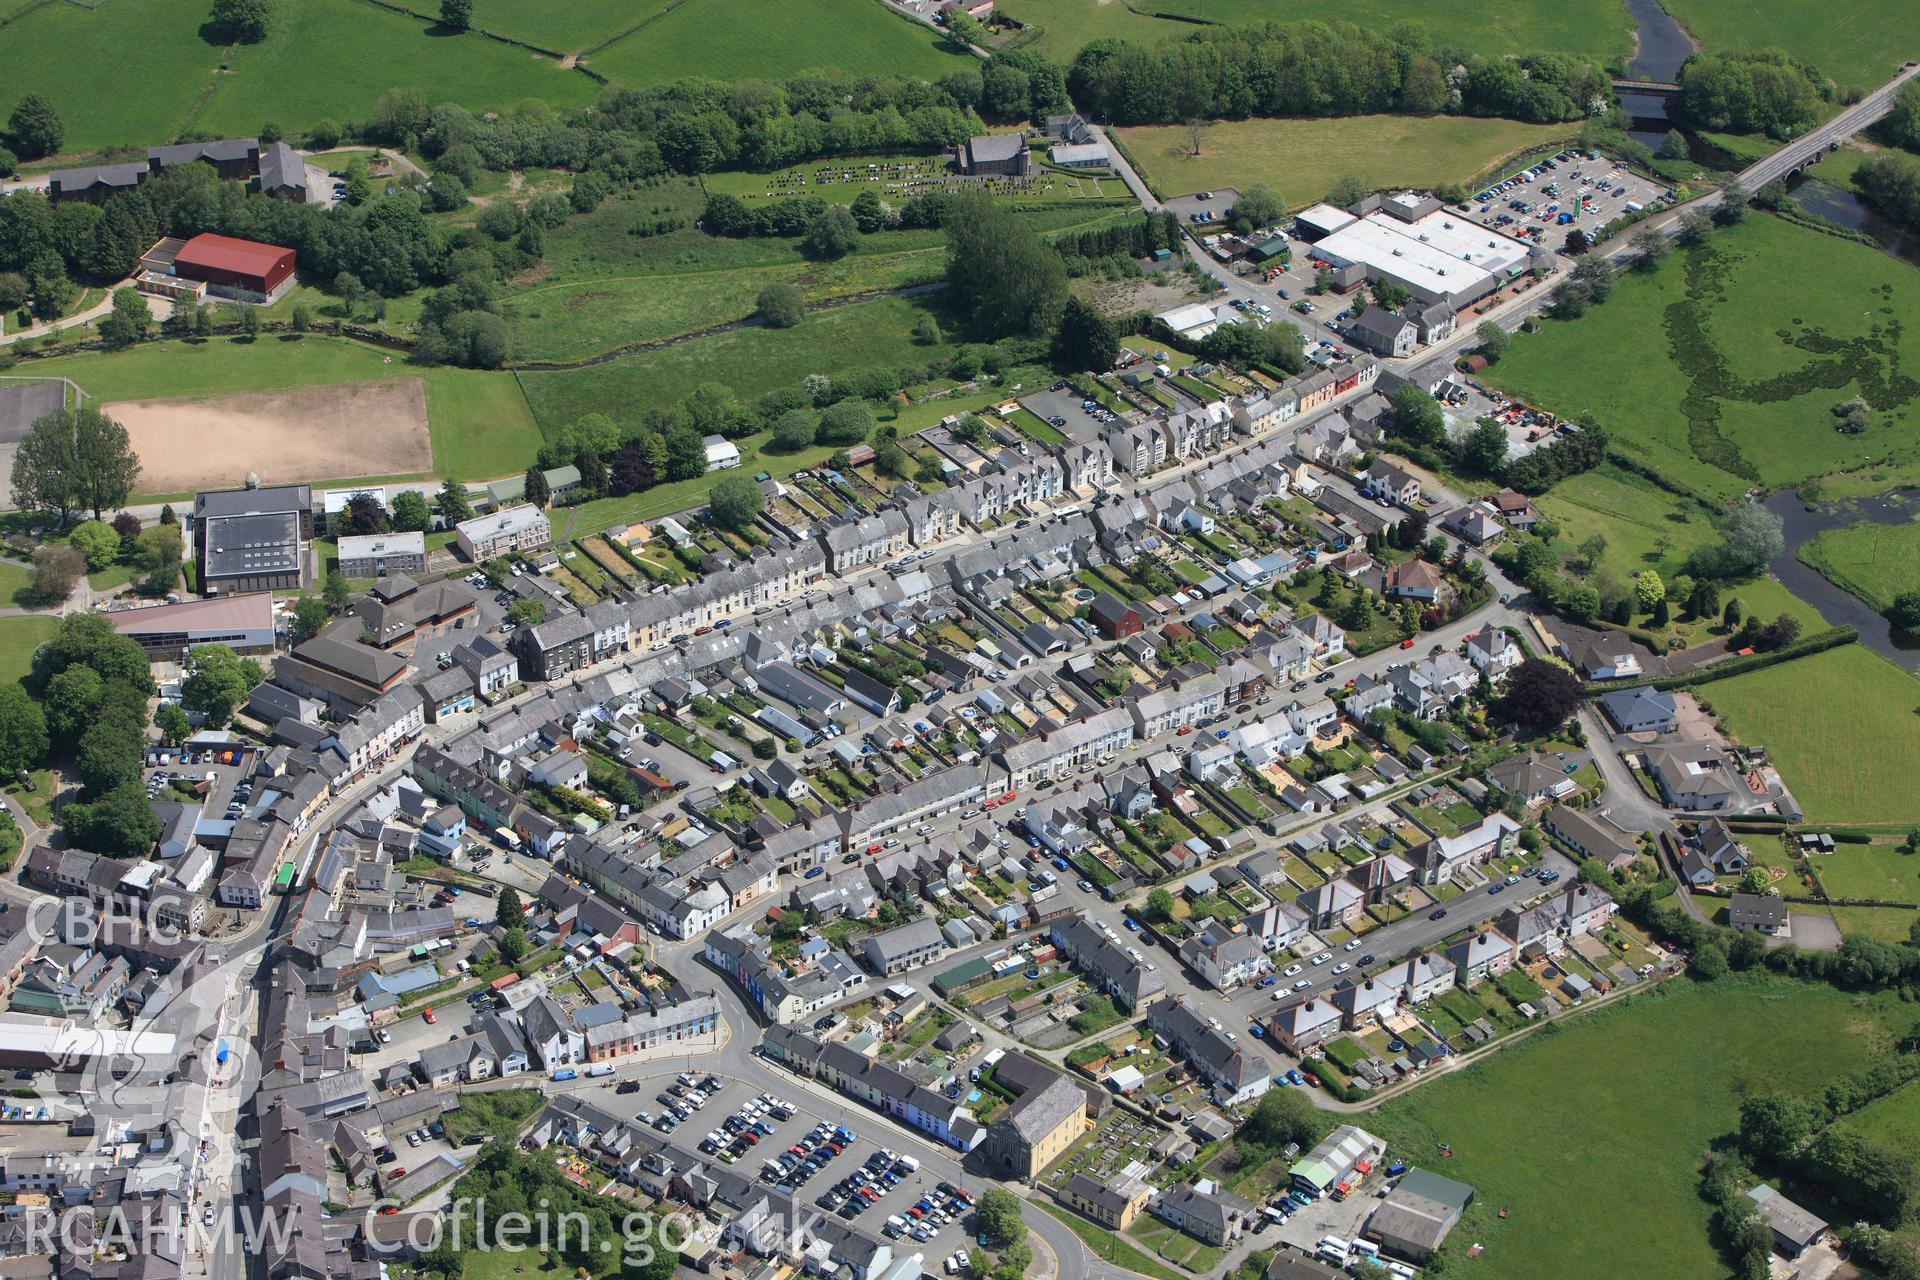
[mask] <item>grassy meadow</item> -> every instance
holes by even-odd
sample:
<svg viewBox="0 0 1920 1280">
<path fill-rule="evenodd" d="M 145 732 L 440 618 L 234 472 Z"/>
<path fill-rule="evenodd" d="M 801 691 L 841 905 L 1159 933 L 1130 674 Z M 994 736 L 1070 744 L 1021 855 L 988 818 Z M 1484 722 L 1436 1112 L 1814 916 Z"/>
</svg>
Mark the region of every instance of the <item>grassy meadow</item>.
<svg viewBox="0 0 1920 1280">
<path fill-rule="evenodd" d="M 1861 645 L 1847 645 L 1783 664 L 1709 683 L 1698 691 L 1742 743 L 1763 743 L 1809 820 L 1818 823 L 1908 824 L 1914 819 L 1913 780 L 1920 768 L 1920 681 Z"/>
<path fill-rule="evenodd" d="M 1653 274 L 1625 276 L 1609 301 L 1576 320 L 1543 320 L 1540 333 L 1517 336 L 1507 356 L 1484 376 L 1506 389 L 1569 417 L 1590 413 L 1610 434 L 1615 447 L 1705 496 L 1731 500 L 1753 486 L 1780 487 L 1840 473 L 1908 465 L 1920 459 L 1920 438 L 1903 419 L 1920 386 L 1900 363 L 1902 337 L 1920 323 L 1920 276 L 1870 248 L 1756 214 L 1697 249 L 1671 254 Z M 1832 407 L 1860 393 L 1877 406 L 1861 435 L 1843 435 L 1833 429 Z"/>
<path fill-rule="evenodd" d="M 1783 48 L 1827 74 L 1843 87 L 1870 89 L 1890 79 L 1904 59 L 1920 57 L 1920 28 L 1915 28 L 1913 7 L 1905 0 L 1841 0 L 1815 7 L 1788 0 L 1668 0 L 1663 5 L 1700 44 L 1714 51 L 1755 51 Z"/>
<path fill-rule="evenodd" d="M 1390 1142 L 1393 1156 L 1474 1185 L 1477 1199 L 1449 1241 L 1448 1254 L 1480 1280 L 1614 1280 L 1630 1240 L 1633 1273 L 1671 1280 L 1720 1280 L 1727 1268 L 1711 1244 L 1708 1207 L 1698 1194 L 1698 1170 L 1709 1143 L 1735 1128 L 1740 1099 L 1791 1081 L 1798 1090 L 1815 1093 L 1823 1081 L 1864 1066 L 1912 1022 L 1911 1012 L 1888 995 L 1862 999 L 1826 986 L 1749 974 L 1705 986 L 1675 979 L 1664 990 L 1570 1022 L 1388 1103 L 1357 1121 Z M 1485 1249 L 1470 1265 L 1460 1260 L 1467 1243 Z M 1453 1159 L 1437 1158 L 1441 1142 L 1451 1143 Z"/>
<path fill-rule="evenodd" d="M 1200 156 L 1188 155 L 1190 137 L 1184 126 L 1139 126 L 1115 130 L 1148 183 L 1164 198 L 1216 187 L 1244 188 L 1257 182 L 1271 186 L 1295 209 L 1321 199 L 1336 180 L 1351 174 L 1371 189 L 1398 186 L 1428 187 L 1466 181 L 1508 156 L 1570 138 L 1574 130 L 1564 125 L 1533 125 L 1505 120 L 1452 117 L 1371 116 L 1336 119 L 1260 119 L 1215 122 L 1207 129 Z"/>
<path fill-rule="evenodd" d="M 1588 56 L 1602 62 L 1631 53 L 1631 24 L 1621 6 L 1606 0 L 1572 0 L 1567 4 L 1543 0 L 1519 0 L 1515 3 L 1469 0 L 1443 10 L 1380 0 L 1356 0 L 1334 12 L 1305 0 L 1002 0 L 997 10 L 1036 31 L 1032 46 L 1063 63 L 1094 39 L 1115 38 L 1149 42 L 1192 35 L 1195 22 L 1237 26 L 1338 18 L 1372 30 L 1409 22 L 1425 27 L 1435 39 L 1463 53 L 1519 53 L 1549 49 Z"/>
<path fill-rule="evenodd" d="M 1824 532 L 1800 547 L 1799 558 L 1838 586 L 1884 611 L 1901 591 L 1920 589 L 1920 523 L 1893 525 L 1865 522 L 1850 527 Z"/>
<path fill-rule="evenodd" d="M 939 33 L 888 10 L 875 0 L 681 0 L 638 29 L 592 53 L 587 65 L 618 83 L 639 86 L 665 83 L 693 75 L 724 81 L 748 78 L 777 79 L 817 70 L 834 70 L 850 75 L 887 74 L 937 79 L 966 67 L 971 56 L 954 52 Z"/>
</svg>

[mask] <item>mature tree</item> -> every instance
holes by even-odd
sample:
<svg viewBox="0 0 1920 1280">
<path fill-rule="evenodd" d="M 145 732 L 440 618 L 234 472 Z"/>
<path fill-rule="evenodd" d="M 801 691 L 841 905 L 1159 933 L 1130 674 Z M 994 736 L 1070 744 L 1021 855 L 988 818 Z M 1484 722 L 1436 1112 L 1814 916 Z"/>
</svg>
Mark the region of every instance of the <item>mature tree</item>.
<svg viewBox="0 0 1920 1280">
<path fill-rule="evenodd" d="M 1161 888 L 1156 888 L 1147 895 L 1144 905 L 1144 914 L 1150 923 L 1165 923 L 1173 919 L 1174 901 L 1169 892 Z"/>
<path fill-rule="evenodd" d="M 1509 445 L 1506 429 L 1497 421 L 1484 418 L 1470 430 L 1461 445 L 1461 456 L 1464 463 L 1479 474 L 1497 479 L 1504 468 Z"/>
<path fill-rule="evenodd" d="M 530 943 L 524 927 L 510 927 L 503 932 L 499 944 L 500 956 L 509 964 L 516 964 L 527 955 L 530 949 Z"/>
<path fill-rule="evenodd" d="M 913 461 L 899 442 L 897 437 L 889 436 L 878 443 L 875 447 L 876 454 L 874 464 L 876 471 L 891 478 L 905 479 L 913 469 Z"/>
<path fill-rule="evenodd" d="M 972 47 L 984 43 L 986 36 L 984 24 L 976 17 L 963 9 L 956 8 L 947 12 L 944 20 L 947 36 L 958 51 L 964 53 L 970 52 Z"/>
<path fill-rule="evenodd" d="M 874 190 L 868 188 L 858 194 L 850 207 L 850 212 L 859 230 L 865 235 L 887 228 L 891 221 L 887 208 Z"/>
<path fill-rule="evenodd" d="M 1908 589 L 1897 594 L 1886 612 L 1889 621 L 1899 630 L 1910 633 L 1920 633 L 1920 590 Z"/>
<path fill-rule="evenodd" d="M 380 493 L 362 491 L 351 495 L 344 513 L 346 528 L 352 535 L 365 536 L 386 531 L 392 525 Z"/>
<path fill-rule="evenodd" d="M 523 925 L 525 921 L 525 910 L 520 898 L 512 888 L 503 888 L 497 900 L 495 922 L 504 928 L 515 928 Z"/>
<path fill-rule="evenodd" d="M 68 543 L 84 557 L 89 572 L 96 572 L 107 568 L 119 557 L 121 546 L 120 537 L 110 525 L 96 519 L 78 524 L 69 534 Z"/>
<path fill-rule="evenodd" d="M 64 744 L 74 744 L 98 713 L 105 694 L 105 683 L 101 675 L 90 667 L 76 664 L 51 677 L 45 685 L 44 702 L 48 726 L 54 739 Z"/>
<path fill-rule="evenodd" d="M 805 319 L 804 296 L 798 287 L 790 283 L 776 282 L 765 287 L 756 298 L 756 308 L 763 321 L 770 327 L 786 329 L 797 326 Z"/>
<path fill-rule="evenodd" d="M 249 658 L 242 658 L 224 645 L 203 645 L 193 649 L 187 658 L 180 699 L 186 708 L 204 713 L 208 723 L 216 727 L 223 726 L 265 676 L 258 663 Z"/>
<path fill-rule="evenodd" d="M 322 597 L 330 613 L 337 615 L 346 612 L 351 602 L 351 591 L 346 579 L 336 568 L 325 576 L 322 585 Z"/>
<path fill-rule="evenodd" d="M 1616 278 L 1612 264 L 1604 256 L 1594 256 L 1581 259 L 1570 272 L 1570 280 L 1583 288 L 1589 301 L 1597 305 L 1605 302 L 1615 286 Z"/>
<path fill-rule="evenodd" d="M 915 322 L 913 332 L 915 340 L 920 344 L 930 346 L 940 344 L 943 336 L 938 322 L 931 313 L 923 313 Z"/>
<path fill-rule="evenodd" d="M 1496 364 L 1506 352 L 1510 344 L 1511 336 L 1494 321 L 1489 320 L 1481 323 L 1475 330 L 1476 344 L 1475 350 L 1487 360 L 1488 364 Z"/>
<path fill-rule="evenodd" d="M 1311 1147 L 1323 1137 L 1330 1126 L 1325 1114 L 1315 1107 L 1310 1096 L 1298 1089 L 1271 1089 L 1261 1098 L 1248 1122 L 1245 1133 L 1256 1142 L 1269 1147 L 1283 1147 L 1290 1143 L 1297 1143 L 1303 1149 Z"/>
<path fill-rule="evenodd" d="M 88 727 L 81 737 L 75 752 L 75 770 L 88 797 L 100 796 L 128 786 L 138 784 L 141 770 L 141 753 L 144 743 L 144 726 L 121 714 L 114 714 Z"/>
<path fill-rule="evenodd" d="M 859 229 L 846 205 L 829 204 L 813 220 L 801 242 L 800 249 L 805 256 L 817 260 L 831 260 L 843 257 L 858 247 Z"/>
<path fill-rule="evenodd" d="M 1690 158 L 1689 144 L 1684 133 L 1677 129 L 1669 129 L 1656 153 L 1660 158 L 1684 161 Z"/>
<path fill-rule="evenodd" d="M 1514 721 L 1531 733 L 1542 733 L 1561 725 L 1582 703 L 1582 687 L 1578 679 L 1564 666 L 1544 659 L 1526 659 L 1512 672 L 1502 696 L 1495 702 L 1493 709 L 1498 716 Z"/>
<path fill-rule="evenodd" d="M 1657 571 L 1650 568 L 1638 572 L 1633 578 L 1633 587 L 1637 604 L 1643 612 L 1650 611 L 1667 596 L 1665 585 Z"/>
<path fill-rule="evenodd" d="M 537 598 L 528 597 L 515 600 L 508 608 L 507 615 L 510 620 L 523 625 L 540 625 L 546 621 L 547 612 L 545 601 Z"/>
<path fill-rule="evenodd" d="M 863 400 L 842 400 L 827 409 L 820 419 L 816 437 L 818 443 L 839 446 L 846 446 L 865 442 L 873 430 L 872 414 Z"/>
<path fill-rule="evenodd" d="M 91 510 L 97 520 L 106 511 L 123 506 L 141 469 L 124 428 L 89 404 L 76 410 L 60 409 L 37 420 L 19 442 L 12 472 L 12 487 L 16 503 L 25 508 L 56 511 L 63 526 L 75 510 Z"/>
<path fill-rule="evenodd" d="M 1119 357 L 1120 348 L 1119 339 L 1107 317 L 1090 303 L 1076 296 L 1067 301 L 1056 340 L 1056 350 L 1062 367 L 1101 373 L 1111 370 Z"/>
<path fill-rule="evenodd" d="M 997 1186 L 988 1188 L 982 1193 L 976 1206 L 976 1216 L 982 1233 L 991 1247 L 1003 1249 L 1026 1238 L 1027 1229 L 1021 1214 L 1020 1199 L 1010 1191 Z"/>
<path fill-rule="evenodd" d="M 1287 215 L 1286 205 L 1280 195 L 1264 184 L 1256 183 L 1241 192 L 1235 204 L 1233 224 L 1236 230 L 1244 234 L 1280 223 Z"/>
<path fill-rule="evenodd" d="M 395 495 L 392 508 L 391 523 L 394 530 L 401 532 L 427 532 L 432 526 L 432 512 L 426 497 L 416 490 L 406 489 Z"/>
<path fill-rule="evenodd" d="M 1706 242 L 1713 234 L 1715 223 L 1712 215 L 1705 210 L 1696 207 L 1689 209 L 1680 216 L 1676 239 L 1683 247 L 1693 247 Z"/>
<path fill-rule="evenodd" d="M 1429 393 L 1413 383 L 1406 383 L 1396 389 L 1390 398 L 1393 428 L 1396 434 L 1418 444 L 1436 444 L 1445 438 L 1445 419 L 1437 403 Z"/>
<path fill-rule="evenodd" d="M 163 742 L 169 745 L 178 745 L 193 733 L 191 722 L 185 712 L 177 703 L 169 701 L 161 704 L 155 711 L 153 722 L 160 733 Z"/>
<path fill-rule="evenodd" d="M 1739 503 L 1730 510 L 1721 527 L 1722 541 L 1718 547 L 1712 548 L 1695 557 L 1694 571 L 1697 576 L 1731 579 L 1748 577 L 1763 570 L 1784 548 L 1783 526 L 1780 517 L 1755 503 Z"/>
<path fill-rule="evenodd" d="M 441 23 L 448 28 L 459 31 L 467 31 L 471 26 L 474 5 L 473 0 L 441 0 L 439 11 Z"/>
<path fill-rule="evenodd" d="M 61 811 L 62 826 L 70 842 L 81 849 L 108 855 L 141 856 L 149 852 L 161 834 L 159 821 L 141 786 L 134 782 L 87 802 L 69 804 Z"/>
<path fill-rule="evenodd" d="M 79 551 L 69 546 L 54 544 L 38 547 L 33 554 L 33 570 L 30 588 L 33 595 L 41 601 L 51 603 L 65 601 L 86 571 L 85 559 Z"/>
<path fill-rule="evenodd" d="M 527 469 L 525 476 L 524 497 L 527 502 L 542 508 L 546 507 L 551 499 L 551 489 L 543 470 L 537 465 Z"/>
<path fill-rule="evenodd" d="M 1722 225 L 1733 225 L 1743 220 L 1752 196 L 1738 177 L 1727 179 L 1721 190 L 1722 201 L 1714 210 L 1712 216 L 1715 221 Z"/>
<path fill-rule="evenodd" d="M 1043 335 L 1052 331 L 1062 314 L 1068 295 L 1066 270 L 1062 257 L 1000 203 L 981 193 L 969 192 L 950 198 L 944 226 L 948 241 L 947 281 L 957 303 L 971 318 L 980 336 L 996 338 L 1014 334 Z"/>
<path fill-rule="evenodd" d="M 1642 228 L 1634 234 L 1631 242 L 1635 253 L 1631 266 L 1634 271 L 1645 273 L 1655 270 L 1670 250 L 1668 239 L 1663 233 L 1650 228 Z"/>
<path fill-rule="evenodd" d="M 452 480 L 445 481 L 436 496 L 436 502 L 444 519 L 450 526 L 471 518 L 473 513 L 471 502 L 467 495 L 464 485 Z"/>
<path fill-rule="evenodd" d="M 151 312 L 143 296 L 133 288 L 117 289 L 113 294 L 110 313 L 99 322 L 99 330 L 103 343 L 110 349 L 124 348 L 144 338 L 152 322 Z"/>
<path fill-rule="evenodd" d="M 292 638 L 295 645 L 302 644 L 311 639 L 325 626 L 329 615 L 325 601 L 317 596 L 305 595 L 295 601 L 292 612 Z"/>
<path fill-rule="evenodd" d="M 749 529 L 765 508 L 765 496 L 759 485 L 748 476 L 736 474 L 722 477 L 715 481 L 709 493 L 710 514 L 715 523 L 724 528 L 739 532 Z"/>
<path fill-rule="evenodd" d="M 42 709 L 16 681 L 0 684 L 0 777 L 14 778 L 41 764 L 47 756 L 50 740 L 47 720 Z"/>
<path fill-rule="evenodd" d="M 32 92 L 22 97 L 10 115 L 7 130 L 11 149 L 24 159 L 36 159 L 54 154 L 60 150 L 64 137 L 64 122 L 50 100 L 40 93 Z"/>
<path fill-rule="evenodd" d="M 256 43 L 264 39 L 273 15 L 270 0 L 214 0 L 210 17 L 211 26 L 222 38 L 241 43 Z"/>
<path fill-rule="evenodd" d="M 813 414 L 803 409 L 794 408 L 786 411 L 774 421 L 768 447 L 777 452 L 790 453 L 809 447 L 814 443 L 819 424 Z"/>
</svg>

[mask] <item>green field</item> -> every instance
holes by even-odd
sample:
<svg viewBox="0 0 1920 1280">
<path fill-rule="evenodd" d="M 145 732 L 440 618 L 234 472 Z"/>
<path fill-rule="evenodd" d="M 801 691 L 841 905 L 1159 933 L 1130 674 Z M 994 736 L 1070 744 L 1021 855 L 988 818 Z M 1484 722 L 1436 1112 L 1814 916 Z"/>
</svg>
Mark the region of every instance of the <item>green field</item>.
<svg viewBox="0 0 1920 1280">
<path fill-rule="evenodd" d="M 1895 526 L 1869 522 L 1822 533 L 1800 547 L 1799 558 L 1835 584 L 1884 611 L 1901 591 L 1920 589 L 1920 522 Z"/>
<path fill-rule="evenodd" d="M 1858 1133 L 1875 1143 L 1892 1149 L 1908 1151 L 1920 1150 L 1920 1083 L 1911 1083 L 1840 1120 L 1838 1126 Z"/>
<path fill-rule="evenodd" d="M 1599 566 L 1623 580 L 1651 566 L 1665 577 L 1678 572 L 1689 554 L 1718 540 L 1708 515 L 1699 505 L 1676 497 L 1635 473 L 1605 464 L 1593 470 L 1568 477 L 1535 501 L 1537 508 L 1560 526 L 1559 550 L 1571 554 L 1579 544 L 1597 533 L 1605 537 L 1608 546 Z"/>
<path fill-rule="evenodd" d="M 1827 986 L 1750 975 L 1699 987 L 1680 980 L 1666 990 L 1575 1021 L 1398 1098 L 1357 1122 L 1390 1141 L 1392 1155 L 1473 1185 L 1477 1199 L 1447 1245 L 1456 1269 L 1463 1265 L 1479 1280 L 1615 1280 L 1629 1240 L 1633 1274 L 1672 1280 L 1720 1280 L 1727 1268 L 1711 1244 L 1708 1207 L 1698 1195 L 1698 1169 L 1708 1143 L 1735 1128 L 1741 1098 L 1790 1084 L 1797 1092 L 1816 1093 L 1823 1081 L 1864 1066 L 1913 1020 L 1891 997 L 1860 998 Z M 1485 1251 L 1469 1265 L 1462 1262 L 1465 1247 L 1477 1241 Z M 1440 1142 L 1451 1143 L 1453 1159 L 1435 1158 Z"/>
<path fill-rule="evenodd" d="M 342 121 L 368 118 L 379 94 L 400 85 L 419 87 L 434 103 L 452 101 L 477 109 L 506 107 L 532 97 L 562 108 L 587 104 L 599 93 L 592 79 L 549 60 L 479 36 L 451 36 L 427 22 L 354 0 L 308 0 L 279 6 L 267 40 L 235 48 L 221 73 L 225 49 L 200 35 L 208 6 L 195 0 L 143 0 L 137 4 L 108 2 L 91 9 L 65 3 L 46 4 L 0 31 L 13 95 L 35 89 L 50 96 L 67 122 L 66 149 L 72 152 L 163 142 L 191 129 L 209 136 L 251 134 L 271 119 L 289 130 L 301 130 L 324 118 Z M 140 67 L 139 92 L 103 92 L 134 66 Z"/>
<path fill-rule="evenodd" d="M 935 31 L 889 12 L 876 0 L 684 0 L 658 18 L 591 55 L 587 65 L 617 82 L 645 87 L 696 75 L 723 81 L 747 78 L 780 79 L 815 70 L 836 70 L 849 75 L 897 75 L 936 79 L 968 67 L 970 57 L 953 52 Z"/>
<path fill-rule="evenodd" d="M 0 617 L 0 681 L 19 681 L 29 672 L 33 652 L 58 631 L 59 619 L 53 616 Z"/>
<path fill-rule="evenodd" d="M 1850 645 L 1709 684 L 1699 691 L 1742 743 L 1763 743 L 1811 822 L 1900 823 L 1914 819 L 1913 786 L 1920 760 L 1920 681 L 1860 645 Z"/>
<path fill-rule="evenodd" d="M 1838 843 L 1834 853 L 1809 859 L 1827 895 L 1834 898 L 1871 899 L 1888 902 L 1920 903 L 1920 855 L 1901 853 L 1899 845 L 1905 841 L 1903 836 L 1890 836 L 1869 845 Z"/>
<path fill-rule="evenodd" d="M 785 197 L 812 196 L 847 203 L 869 188 L 893 206 L 952 176 L 945 155 L 893 154 L 815 160 L 772 171 L 729 171 L 705 175 L 702 182 L 707 191 L 735 195 L 749 202 Z M 1042 168 L 1037 171 L 1033 188 L 1014 197 L 1022 208 L 1035 203 L 1087 203 L 1110 201 L 1123 208 L 1135 205 L 1122 180 Z"/>
<path fill-rule="evenodd" d="M 1920 35 L 1909 0 L 1842 0 L 1816 7 L 1789 0 L 1672 0 L 1663 7 L 1709 50 L 1751 50 L 1784 49 L 1829 75 L 1843 87 L 1871 89 L 1890 79 L 1904 59 L 1920 57 Z"/>
<path fill-rule="evenodd" d="M 577 53 L 628 30 L 667 9 L 673 0 L 566 0 L 558 5 L 550 0 L 476 0 L 472 25 L 479 29 L 562 53 Z M 413 9 L 431 10 L 425 0 L 414 0 Z"/>
<path fill-rule="evenodd" d="M 1487 0 L 1469 0 L 1441 11 L 1387 0 L 1357 0 L 1334 11 L 1305 0 L 1006 0 L 996 6 L 1001 13 L 1040 30 L 1033 47 L 1065 63 L 1094 38 L 1119 38 L 1145 42 L 1192 35 L 1195 20 L 1233 26 L 1338 18 L 1369 29 L 1382 29 L 1410 21 L 1459 53 L 1518 53 L 1547 50 L 1586 55 L 1602 62 L 1631 52 L 1631 24 L 1620 6 L 1607 0 L 1574 0 L 1560 5 L 1547 0 L 1524 0 L 1503 4 Z"/>
<path fill-rule="evenodd" d="M 945 328 L 948 318 L 935 308 L 935 295 L 874 299 L 816 313 L 795 329 L 748 328 L 709 336 L 659 350 L 579 369 L 519 375 L 535 419 L 548 431 L 590 412 L 603 412 L 622 422 L 636 421 L 646 408 L 682 400 L 702 382 L 716 382 L 746 400 L 777 387 L 798 387 L 807 374 L 938 361 L 952 354 L 950 344 L 922 345 L 911 336 L 921 315 L 933 312 Z"/>
<path fill-rule="evenodd" d="M 459 479 L 491 479 L 526 468 L 539 448 L 540 435 L 512 374 L 416 365 L 381 350 L 343 339 L 313 336 L 297 341 L 242 342 L 219 338 L 202 344 L 174 341 L 150 343 L 119 353 L 82 353 L 37 361 L 33 372 L 70 377 L 97 401 L 224 395 L 231 392 L 408 378 L 424 379 L 436 472 Z"/>
<path fill-rule="evenodd" d="M 1653 275 L 1625 277 L 1609 301 L 1576 320 L 1546 320 L 1537 334 L 1517 336 L 1506 357 L 1484 376 L 1527 399 L 1572 417 L 1591 412 L 1618 448 L 1703 494 L 1731 500 L 1755 485 L 1776 488 L 1831 474 L 1920 461 L 1920 437 L 1900 418 L 1920 393 L 1920 385 L 1899 361 L 1904 334 L 1920 321 L 1920 276 L 1870 248 L 1756 214 L 1699 248 L 1671 255 Z M 1832 406 L 1863 393 L 1876 408 L 1864 433 L 1846 436 L 1833 429 Z"/>
<path fill-rule="evenodd" d="M 1152 188 L 1163 197 L 1217 187 L 1244 188 L 1257 182 L 1271 186 L 1296 210 L 1322 198 L 1337 179 L 1352 174 L 1371 189 L 1401 186 L 1429 187 L 1467 181 L 1506 157 L 1572 137 L 1570 126 L 1524 124 L 1506 120 L 1447 117 L 1366 116 L 1337 119 L 1258 119 L 1216 122 L 1207 129 L 1201 155 L 1189 156 L 1189 136 L 1184 126 L 1141 126 L 1114 130 Z"/>
<path fill-rule="evenodd" d="M 1762 577 L 1748 582 L 1722 587 L 1722 601 L 1738 598 L 1743 607 L 1743 615 L 1771 620 L 1785 613 L 1800 622 L 1804 635 L 1825 629 L 1829 624 L 1816 608 L 1793 594 L 1777 580 L 1769 577 Z"/>
</svg>

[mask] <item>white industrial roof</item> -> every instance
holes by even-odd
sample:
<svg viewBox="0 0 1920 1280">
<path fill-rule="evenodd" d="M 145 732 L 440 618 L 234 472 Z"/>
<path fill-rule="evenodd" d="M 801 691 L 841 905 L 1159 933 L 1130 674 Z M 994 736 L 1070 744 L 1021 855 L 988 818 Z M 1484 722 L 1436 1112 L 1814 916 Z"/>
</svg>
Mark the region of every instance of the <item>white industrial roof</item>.
<svg viewBox="0 0 1920 1280">
<path fill-rule="evenodd" d="M 1307 223 L 1321 230 L 1330 231 L 1340 228 L 1355 221 L 1355 216 L 1344 209 L 1325 203 L 1318 203 L 1296 214 L 1296 219 Z"/>
<path fill-rule="evenodd" d="M 1408 225 L 1380 212 L 1356 220 L 1318 242 L 1316 249 L 1334 258 L 1359 263 L 1434 295 L 1477 295 L 1491 289 L 1499 278 L 1525 265 L 1530 251 L 1522 242 L 1480 226 L 1442 209 Z"/>
</svg>

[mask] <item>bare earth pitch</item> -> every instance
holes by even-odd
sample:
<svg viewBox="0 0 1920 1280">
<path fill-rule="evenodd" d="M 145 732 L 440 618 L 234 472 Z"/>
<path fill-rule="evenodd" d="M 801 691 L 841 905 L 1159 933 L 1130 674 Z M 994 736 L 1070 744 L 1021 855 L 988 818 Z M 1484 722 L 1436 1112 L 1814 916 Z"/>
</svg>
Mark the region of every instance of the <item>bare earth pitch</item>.
<svg viewBox="0 0 1920 1280">
<path fill-rule="evenodd" d="M 247 392 L 209 398 L 176 398 L 114 403 L 105 407 L 107 414 L 124 425 L 143 464 L 138 489 L 148 493 L 168 493 L 237 486 L 253 471 L 267 484 L 423 473 L 432 470 L 424 385 L 416 379 L 302 387 L 276 392 Z"/>
</svg>

